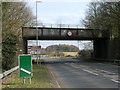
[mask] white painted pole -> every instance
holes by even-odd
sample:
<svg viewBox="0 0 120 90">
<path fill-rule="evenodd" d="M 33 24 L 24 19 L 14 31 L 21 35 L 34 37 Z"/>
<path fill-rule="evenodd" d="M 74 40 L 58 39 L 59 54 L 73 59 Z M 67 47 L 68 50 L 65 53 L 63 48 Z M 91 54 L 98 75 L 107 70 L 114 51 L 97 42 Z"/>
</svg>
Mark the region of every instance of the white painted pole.
<svg viewBox="0 0 120 90">
<path fill-rule="evenodd" d="M 30 78 L 30 85 L 32 81 L 31 78 L 30 76 Z"/>
<path fill-rule="evenodd" d="M 25 85 L 25 78 L 23 76 L 23 82 Z"/>
</svg>

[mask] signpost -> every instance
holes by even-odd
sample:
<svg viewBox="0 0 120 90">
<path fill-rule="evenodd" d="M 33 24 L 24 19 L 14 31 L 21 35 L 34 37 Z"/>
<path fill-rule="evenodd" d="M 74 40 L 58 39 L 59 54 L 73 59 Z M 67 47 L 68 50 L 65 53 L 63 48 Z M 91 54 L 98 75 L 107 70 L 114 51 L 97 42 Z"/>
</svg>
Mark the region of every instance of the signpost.
<svg viewBox="0 0 120 90">
<path fill-rule="evenodd" d="M 26 77 L 30 78 L 30 82 L 31 84 L 32 71 L 32 56 L 30 55 L 19 55 L 19 76 L 24 78 L 24 82 L 25 84 L 25 79 Z"/>
</svg>

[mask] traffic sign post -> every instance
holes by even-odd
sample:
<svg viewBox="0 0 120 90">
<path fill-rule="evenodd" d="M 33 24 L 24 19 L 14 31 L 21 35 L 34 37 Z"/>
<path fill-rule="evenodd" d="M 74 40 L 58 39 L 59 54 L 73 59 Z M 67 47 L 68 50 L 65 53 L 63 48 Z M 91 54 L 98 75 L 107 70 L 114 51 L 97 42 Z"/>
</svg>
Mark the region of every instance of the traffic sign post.
<svg viewBox="0 0 120 90">
<path fill-rule="evenodd" d="M 24 78 L 24 82 L 25 84 L 25 79 L 26 77 L 30 78 L 30 82 L 31 84 L 32 71 L 32 56 L 30 55 L 19 55 L 19 76 Z"/>
</svg>

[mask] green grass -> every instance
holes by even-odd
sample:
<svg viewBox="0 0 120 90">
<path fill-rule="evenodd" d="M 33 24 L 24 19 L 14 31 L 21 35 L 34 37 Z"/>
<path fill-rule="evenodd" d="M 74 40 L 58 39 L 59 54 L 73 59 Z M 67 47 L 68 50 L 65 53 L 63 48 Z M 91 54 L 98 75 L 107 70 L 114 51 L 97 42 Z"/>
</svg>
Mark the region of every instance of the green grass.
<svg viewBox="0 0 120 90">
<path fill-rule="evenodd" d="M 45 65 L 33 65 L 33 71 L 32 84 L 29 83 L 29 79 L 26 79 L 26 83 L 24 85 L 23 82 L 23 78 L 20 78 L 17 74 L 17 77 L 15 79 L 8 82 L 7 81 L 7 85 L 3 85 L 3 88 L 55 88 L 53 87 L 52 78 L 50 76 L 48 71 Z"/>
</svg>

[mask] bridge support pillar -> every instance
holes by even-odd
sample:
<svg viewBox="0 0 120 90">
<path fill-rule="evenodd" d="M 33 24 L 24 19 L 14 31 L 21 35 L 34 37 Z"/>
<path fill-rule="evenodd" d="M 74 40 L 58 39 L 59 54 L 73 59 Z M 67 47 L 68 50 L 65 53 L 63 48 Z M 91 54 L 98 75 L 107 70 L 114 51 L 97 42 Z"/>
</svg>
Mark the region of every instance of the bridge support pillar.
<svg viewBox="0 0 120 90">
<path fill-rule="evenodd" d="M 108 58 L 108 40 L 101 39 L 99 40 L 94 40 L 94 58 L 106 58 L 104 59 Z"/>
<path fill-rule="evenodd" d="M 120 40 L 114 39 L 116 40 L 109 40 L 109 45 L 108 58 L 113 59 L 120 59 L 120 42 L 119 44 Z"/>
<path fill-rule="evenodd" d="M 27 40 L 25 39 L 23 39 L 23 54 L 27 54 Z"/>
</svg>

